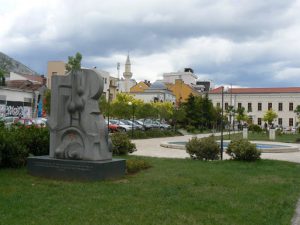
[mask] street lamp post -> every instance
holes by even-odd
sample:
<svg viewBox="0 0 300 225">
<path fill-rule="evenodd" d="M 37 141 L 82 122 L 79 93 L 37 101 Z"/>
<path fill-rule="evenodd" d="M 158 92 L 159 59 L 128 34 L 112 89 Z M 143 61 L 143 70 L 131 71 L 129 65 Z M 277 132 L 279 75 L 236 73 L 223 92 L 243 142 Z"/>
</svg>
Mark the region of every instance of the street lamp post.
<svg viewBox="0 0 300 225">
<path fill-rule="evenodd" d="M 223 107 L 224 103 L 224 87 L 222 86 L 221 92 L 222 100 L 221 115 L 221 161 L 223 158 L 223 121 L 224 109 L 224 105 Z"/>
<path fill-rule="evenodd" d="M 131 137 L 133 138 L 134 123 L 134 112 L 135 114 L 134 109 L 134 104 L 131 102 L 129 102 L 128 105 L 131 106 L 132 106 L 132 124 Z"/>
<path fill-rule="evenodd" d="M 108 128 L 108 134 L 110 130 L 109 129 L 110 115 L 110 89 L 107 89 L 108 93 L 108 113 L 107 111 L 108 115 L 107 114 L 108 122 L 108 126 L 107 124 Z"/>
</svg>

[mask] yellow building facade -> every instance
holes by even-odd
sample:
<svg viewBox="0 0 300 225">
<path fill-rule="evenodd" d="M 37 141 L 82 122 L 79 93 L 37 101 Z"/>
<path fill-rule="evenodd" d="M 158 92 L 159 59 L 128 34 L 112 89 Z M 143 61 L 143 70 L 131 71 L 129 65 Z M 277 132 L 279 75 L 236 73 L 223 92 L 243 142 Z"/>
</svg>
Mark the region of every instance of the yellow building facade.
<svg viewBox="0 0 300 225">
<path fill-rule="evenodd" d="M 198 96 L 201 94 L 190 86 L 184 83 L 182 79 L 176 79 L 175 82 L 175 84 L 167 84 L 168 89 L 173 92 L 173 93 L 176 97 L 176 103 L 178 103 L 185 102 L 188 98 L 191 93 L 192 95 Z"/>
<path fill-rule="evenodd" d="M 130 93 L 143 92 L 145 92 L 143 91 L 149 88 L 149 86 L 144 82 L 142 81 L 138 83 L 137 84 L 130 88 Z"/>
</svg>

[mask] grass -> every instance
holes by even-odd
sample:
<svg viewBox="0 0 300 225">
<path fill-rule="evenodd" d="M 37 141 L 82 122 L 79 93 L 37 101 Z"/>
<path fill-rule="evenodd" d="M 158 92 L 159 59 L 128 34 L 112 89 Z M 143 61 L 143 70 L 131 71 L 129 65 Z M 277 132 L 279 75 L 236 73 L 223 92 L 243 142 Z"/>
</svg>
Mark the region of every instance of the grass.
<svg viewBox="0 0 300 225">
<path fill-rule="evenodd" d="M 278 135 L 276 134 L 275 138 L 277 138 L 273 141 L 280 142 L 291 143 L 295 143 L 297 139 L 300 139 L 300 135 L 299 133 L 297 134 L 284 134 Z M 271 141 L 273 140 L 269 140 L 269 134 L 267 133 L 261 132 L 263 133 L 258 133 L 248 132 L 248 138 L 249 140 L 266 141 Z M 233 134 L 232 132 L 230 140 L 231 138 L 237 137 L 242 138 L 242 133 L 237 133 Z M 229 135 L 224 135 L 224 139 L 229 139 Z"/>
<path fill-rule="evenodd" d="M 127 176 L 119 180 L 96 182 L 67 182 L 50 180 L 29 176 L 24 169 L 0 169 L 0 224 L 18 225 L 23 224 L 43 224 L 47 225 L 64 224 L 103 224 L 107 225 L 162 224 L 233 225 L 269 225 L 278 224 L 282 225 L 289 224 L 292 217 L 297 200 L 300 194 L 300 165 L 294 163 L 266 160 L 250 163 L 231 161 L 203 162 L 190 160 L 143 158 L 152 164 L 152 168 L 131 176 Z"/>
</svg>

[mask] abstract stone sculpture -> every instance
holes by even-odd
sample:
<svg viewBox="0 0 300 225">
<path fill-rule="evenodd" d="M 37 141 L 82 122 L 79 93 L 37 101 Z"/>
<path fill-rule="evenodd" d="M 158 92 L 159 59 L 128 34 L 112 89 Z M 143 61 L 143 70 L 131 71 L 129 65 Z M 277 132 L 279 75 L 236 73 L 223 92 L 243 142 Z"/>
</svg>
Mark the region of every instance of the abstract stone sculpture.
<svg viewBox="0 0 300 225">
<path fill-rule="evenodd" d="M 103 91 L 103 79 L 100 74 L 93 70 L 86 69 L 82 69 L 77 71 L 72 71 L 69 75 L 63 76 L 52 76 L 52 83 L 51 108 L 50 117 L 48 123 L 50 130 L 50 157 L 60 159 L 87 160 L 112 160 L 112 146 L 108 134 L 105 122 L 103 117 L 100 113 L 98 101 Z"/>
</svg>

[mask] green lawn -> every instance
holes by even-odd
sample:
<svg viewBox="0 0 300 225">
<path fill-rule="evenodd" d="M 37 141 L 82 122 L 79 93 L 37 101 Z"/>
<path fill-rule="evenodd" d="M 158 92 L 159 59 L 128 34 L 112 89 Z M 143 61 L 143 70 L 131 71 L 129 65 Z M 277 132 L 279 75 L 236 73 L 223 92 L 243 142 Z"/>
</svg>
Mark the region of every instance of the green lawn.
<svg viewBox="0 0 300 225">
<path fill-rule="evenodd" d="M 25 169 L 0 169 L 0 224 L 6 225 L 35 224 L 41 225 L 70 224 L 102 224 L 109 225 L 126 224 L 130 225 L 153 224 L 166 224 L 171 225 L 175 224 L 220 225 L 265 225 L 289 225 L 292 217 L 298 197 L 300 197 L 300 164 L 277 161 L 263 160 L 252 163 L 228 161 L 205 162 L 177 159 L 166 159 L 144 158 L 152 164 L 152 168 L 119 180 L 99 182 L 66 182 L 49 180 L 28 176 Z"/>
<path fill-rule="evenodd" d="M 299 133 L 297 134 L 286 134 L 276 135 L 276 140 L 274 140 L 274 141 L 278 142 L 295 143 L 298 138 L 300 141 L 300 135 Z M 269 134 L 267 133 L 255 133 L 249 132 L 248 134 L 248 138 L 249 140 L 266 141 L 272 141 L 272 140 L 269 140 Z M 231 139 L 235 137 L 239 137 L 242 138 L 242 133 L 231 133 Z M 229 139 L 229 135 L 224 135 L 224 139 Z M 218 138 L 220 138 L 219 136 Z"/>
</svg>

